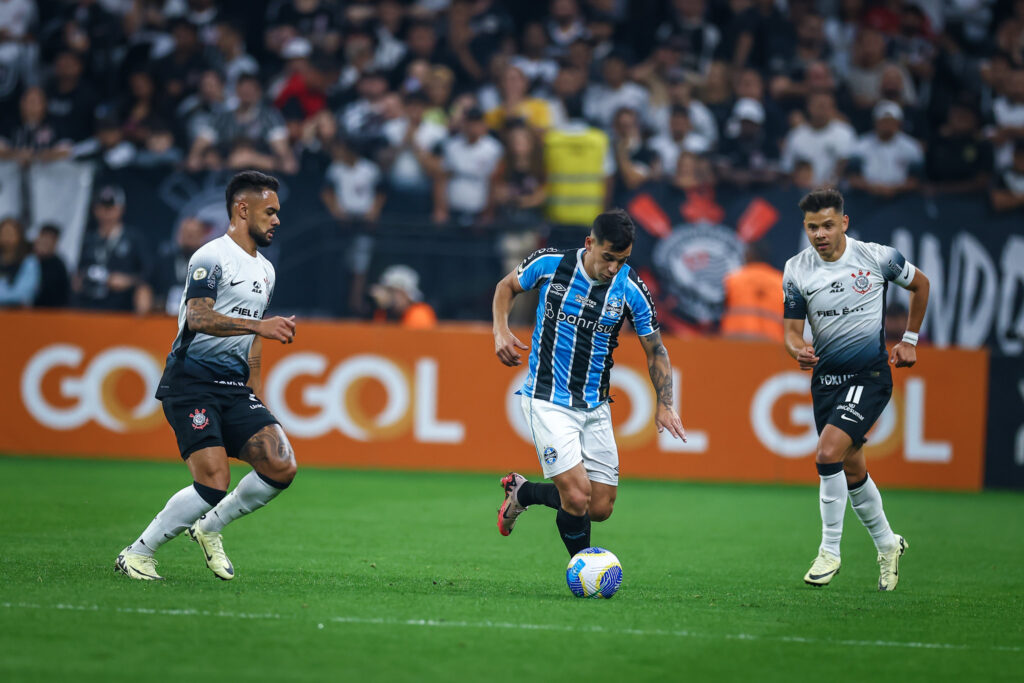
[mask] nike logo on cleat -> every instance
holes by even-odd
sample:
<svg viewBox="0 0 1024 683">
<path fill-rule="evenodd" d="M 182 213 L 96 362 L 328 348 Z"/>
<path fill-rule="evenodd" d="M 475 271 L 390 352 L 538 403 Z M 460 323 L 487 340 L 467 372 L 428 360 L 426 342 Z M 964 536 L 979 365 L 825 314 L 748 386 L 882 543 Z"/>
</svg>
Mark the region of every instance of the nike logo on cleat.
<svg viewBox="0 0 1024 683">
<path fill-rule="evenodd" d="M 819 580 L 823 578 L 827 577 L 835 573 L 836 570 L 832 570 L 834 571 L 827 572 L 823 574 L 817 575 L 811 574 L 807 577 L 812 580 Z"/>
</svg>

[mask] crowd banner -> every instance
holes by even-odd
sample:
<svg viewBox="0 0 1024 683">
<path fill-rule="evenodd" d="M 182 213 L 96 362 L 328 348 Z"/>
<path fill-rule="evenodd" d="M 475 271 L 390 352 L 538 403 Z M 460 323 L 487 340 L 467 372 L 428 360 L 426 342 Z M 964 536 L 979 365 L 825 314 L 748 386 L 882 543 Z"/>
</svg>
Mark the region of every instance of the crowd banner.
<svg viewBox="0 0 1024 683">
<path fill-rule="evenodd" d="M 513 469 L 536 473 L 540 467 L 515 395 L 526 369 L 505 367 L 495 358 L 490 330 L 481 325 L 451 325 L 432 331 L 410 331 L 392 326 L 300 320 L 296 343 L 287 346 L 265 341 L 263 399 L 287 430 L 301 463 L 328 466 L 504 472 Z M 623 477 L 764 482 L 815 482 L 815 432 L 809 393 L 810 378 L 775 344 L 714 339 L 665 339 L 674 367 L 675 394 L 690 439 L 685 444 L 655 430 L 655 399 L 641 346 L 626 333 L 612 375 L 613 412 Z M 128 458 L 176 459 L 173 435 L 153 394 L 177 326 L 173 318 L 68 313 L 0 312 L 0 325 L 9 332 L 1 360 L 0 452 Z M 869 437 L 867 451 L 873 477 L 888 486 L 975 490 L 982 486 L 988 389 L 987 352 L 921 347 L 915 368 L 896 370 L 893 399 Z"/>
<path fill-rule="evenodd" d="M 94 167 L 93 163 L 65 160 L 33 163 L 28 170 L 28 182 L 32 223 L 30 235 L 33 239 L 43 224 L 53 224 L 61 228 L 61 236 L 57 246 L 58 253 L 69 269 L 74 270 L 78 264 L 92 202 Z"/>
<path fill-rule="evenodd" d="M 985 487 L 1024 489 L 1024 358 L 993 356 L 991 360 L 985 478 Z"/>
</svg>

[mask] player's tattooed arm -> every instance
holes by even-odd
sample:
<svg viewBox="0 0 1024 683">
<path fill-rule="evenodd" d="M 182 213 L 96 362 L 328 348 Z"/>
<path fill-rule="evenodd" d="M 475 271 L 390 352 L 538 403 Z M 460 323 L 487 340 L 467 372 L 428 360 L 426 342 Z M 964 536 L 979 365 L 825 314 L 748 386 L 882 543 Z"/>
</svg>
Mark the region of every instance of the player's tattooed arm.
<svg viewBox="0 0 1024 683">
<path fill-rule="evenodd" d="M 249 375 L 249 386 L 257 396 L 262 395 L 262 371 L 261 367 L 262 347 L 262 337 L 255 336 L 248 355 Z"/>
<path fill-rule="evenodd" d="M 639 337 L 647 357 L 650 377 L 658 398 L 658 402 L 655 419 L 655 423 L 659 432 L 667 430 L 675 437 L 686 441 L 686 433 L 679 416 L 676 411 L 674 404 L 672 370 L 668 352 L 662 341 L 660 331 L 656 331 L 651 334 Z"/>
<path fill-rule="evenodd" d="M 220 337 L 253 334 L 291 344 L 295 336 L 295 326 L 294 316 L 284 317 L 277 316 L 262 320 L 251 320 L 223 315 L 213 310 L 214 300 L 208 297 L 190 298 L 187 303 L 186 322 L 193 331 Z"/>
<path fill-rule="evenodd" d="M 673 391 L 671 371 L 671 367 L 667 350 L 662 342 L 660 331 L 656 331 L 651 334 L 639 338 L 645 351 L 647 358 L 650 377 L 658 398 L 658 402 L 669 407 L 673 406 Z"/>
</svg>

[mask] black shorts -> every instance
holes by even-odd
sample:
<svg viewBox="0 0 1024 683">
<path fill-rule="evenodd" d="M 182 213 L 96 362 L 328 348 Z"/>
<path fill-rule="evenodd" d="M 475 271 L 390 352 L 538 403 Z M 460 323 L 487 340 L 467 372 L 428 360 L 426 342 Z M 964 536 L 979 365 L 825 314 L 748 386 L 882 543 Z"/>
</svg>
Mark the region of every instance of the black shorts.
<svg viewBox="0 0 1024 683">
<path fill-rule="evenodd" d="M 174 431 L 182 459 L 186 459 L 195 451 L 208 447 L 223 446 L 228 456 L 237 458 L 246 442 L 263 427 L 279 423 L 273 415 L 253 393 L 234 391 L 224 393 L 210 392 L 186 393 L 163 399 L 162 404 L 164 415 Z"/>
<path fill-rule="evenodd" d="M 824 374 L 814 377 L 811 390 L 817 431 L 821 433 L 826 424 L 832 424 L 849 435 L 855 445 L 860 446 L 866 442 L 865 435 L 874 424 L 886 406 L 892 394 L 892 383 L 891 374 L 887 367 L 883 370 L 875 370 L 849 375 L 830 375 Z"/>
</svg>

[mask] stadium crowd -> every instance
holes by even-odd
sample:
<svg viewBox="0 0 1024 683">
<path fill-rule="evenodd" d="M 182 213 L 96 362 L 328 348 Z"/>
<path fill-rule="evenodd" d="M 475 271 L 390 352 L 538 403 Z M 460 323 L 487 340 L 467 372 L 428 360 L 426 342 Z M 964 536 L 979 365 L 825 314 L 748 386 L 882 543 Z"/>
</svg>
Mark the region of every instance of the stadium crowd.
<svg viewBox="0 0 1024 683">
<path fill-rule="evenodd" d="M 232 0 L 0 0 L 0 159 L 27 165 L 65 159 L 92 160 L 101 168 L 174 167 L 192 172 L 253 168 L 286 175 L 312 168 L 321 179 L 323 206 L 350 235 L 351 313 L 373 316 L 368 273 L 375 223 L 440 223 L 477 230 L 497 222 L 532 228 L 506 232 L 499 241 L 506 266 L 541 244 L 576 245 L 581 224 L 646 184 L 666 184 L 692 196 L 713 195 L 717 186 L 840 185 L 887 198 L 911 192 L 987 193 L 995 211 L 1024 208 L 1024 0 L 565 0 L 502 3 L 496 0 Z M 140 311 L 165 310 L 191 253 L 209 236 L 200 220 L 186 220 L 154 259 L 120 222 L 126 198 L 118 187 L 103 187 L 94 194 L 92 225 L 74 273 L 66 273 L 53 253 L 61 226 L 47 226 L 29 246 L 24 234 L 27 216 L 6 216 L 0 227 L 0 305 L 75 305 Z M 419 292 L 416 272 L 391 277 L 412 300 Z M 394 317 L 377 307 L 377 319 Z"/>
</svg>

